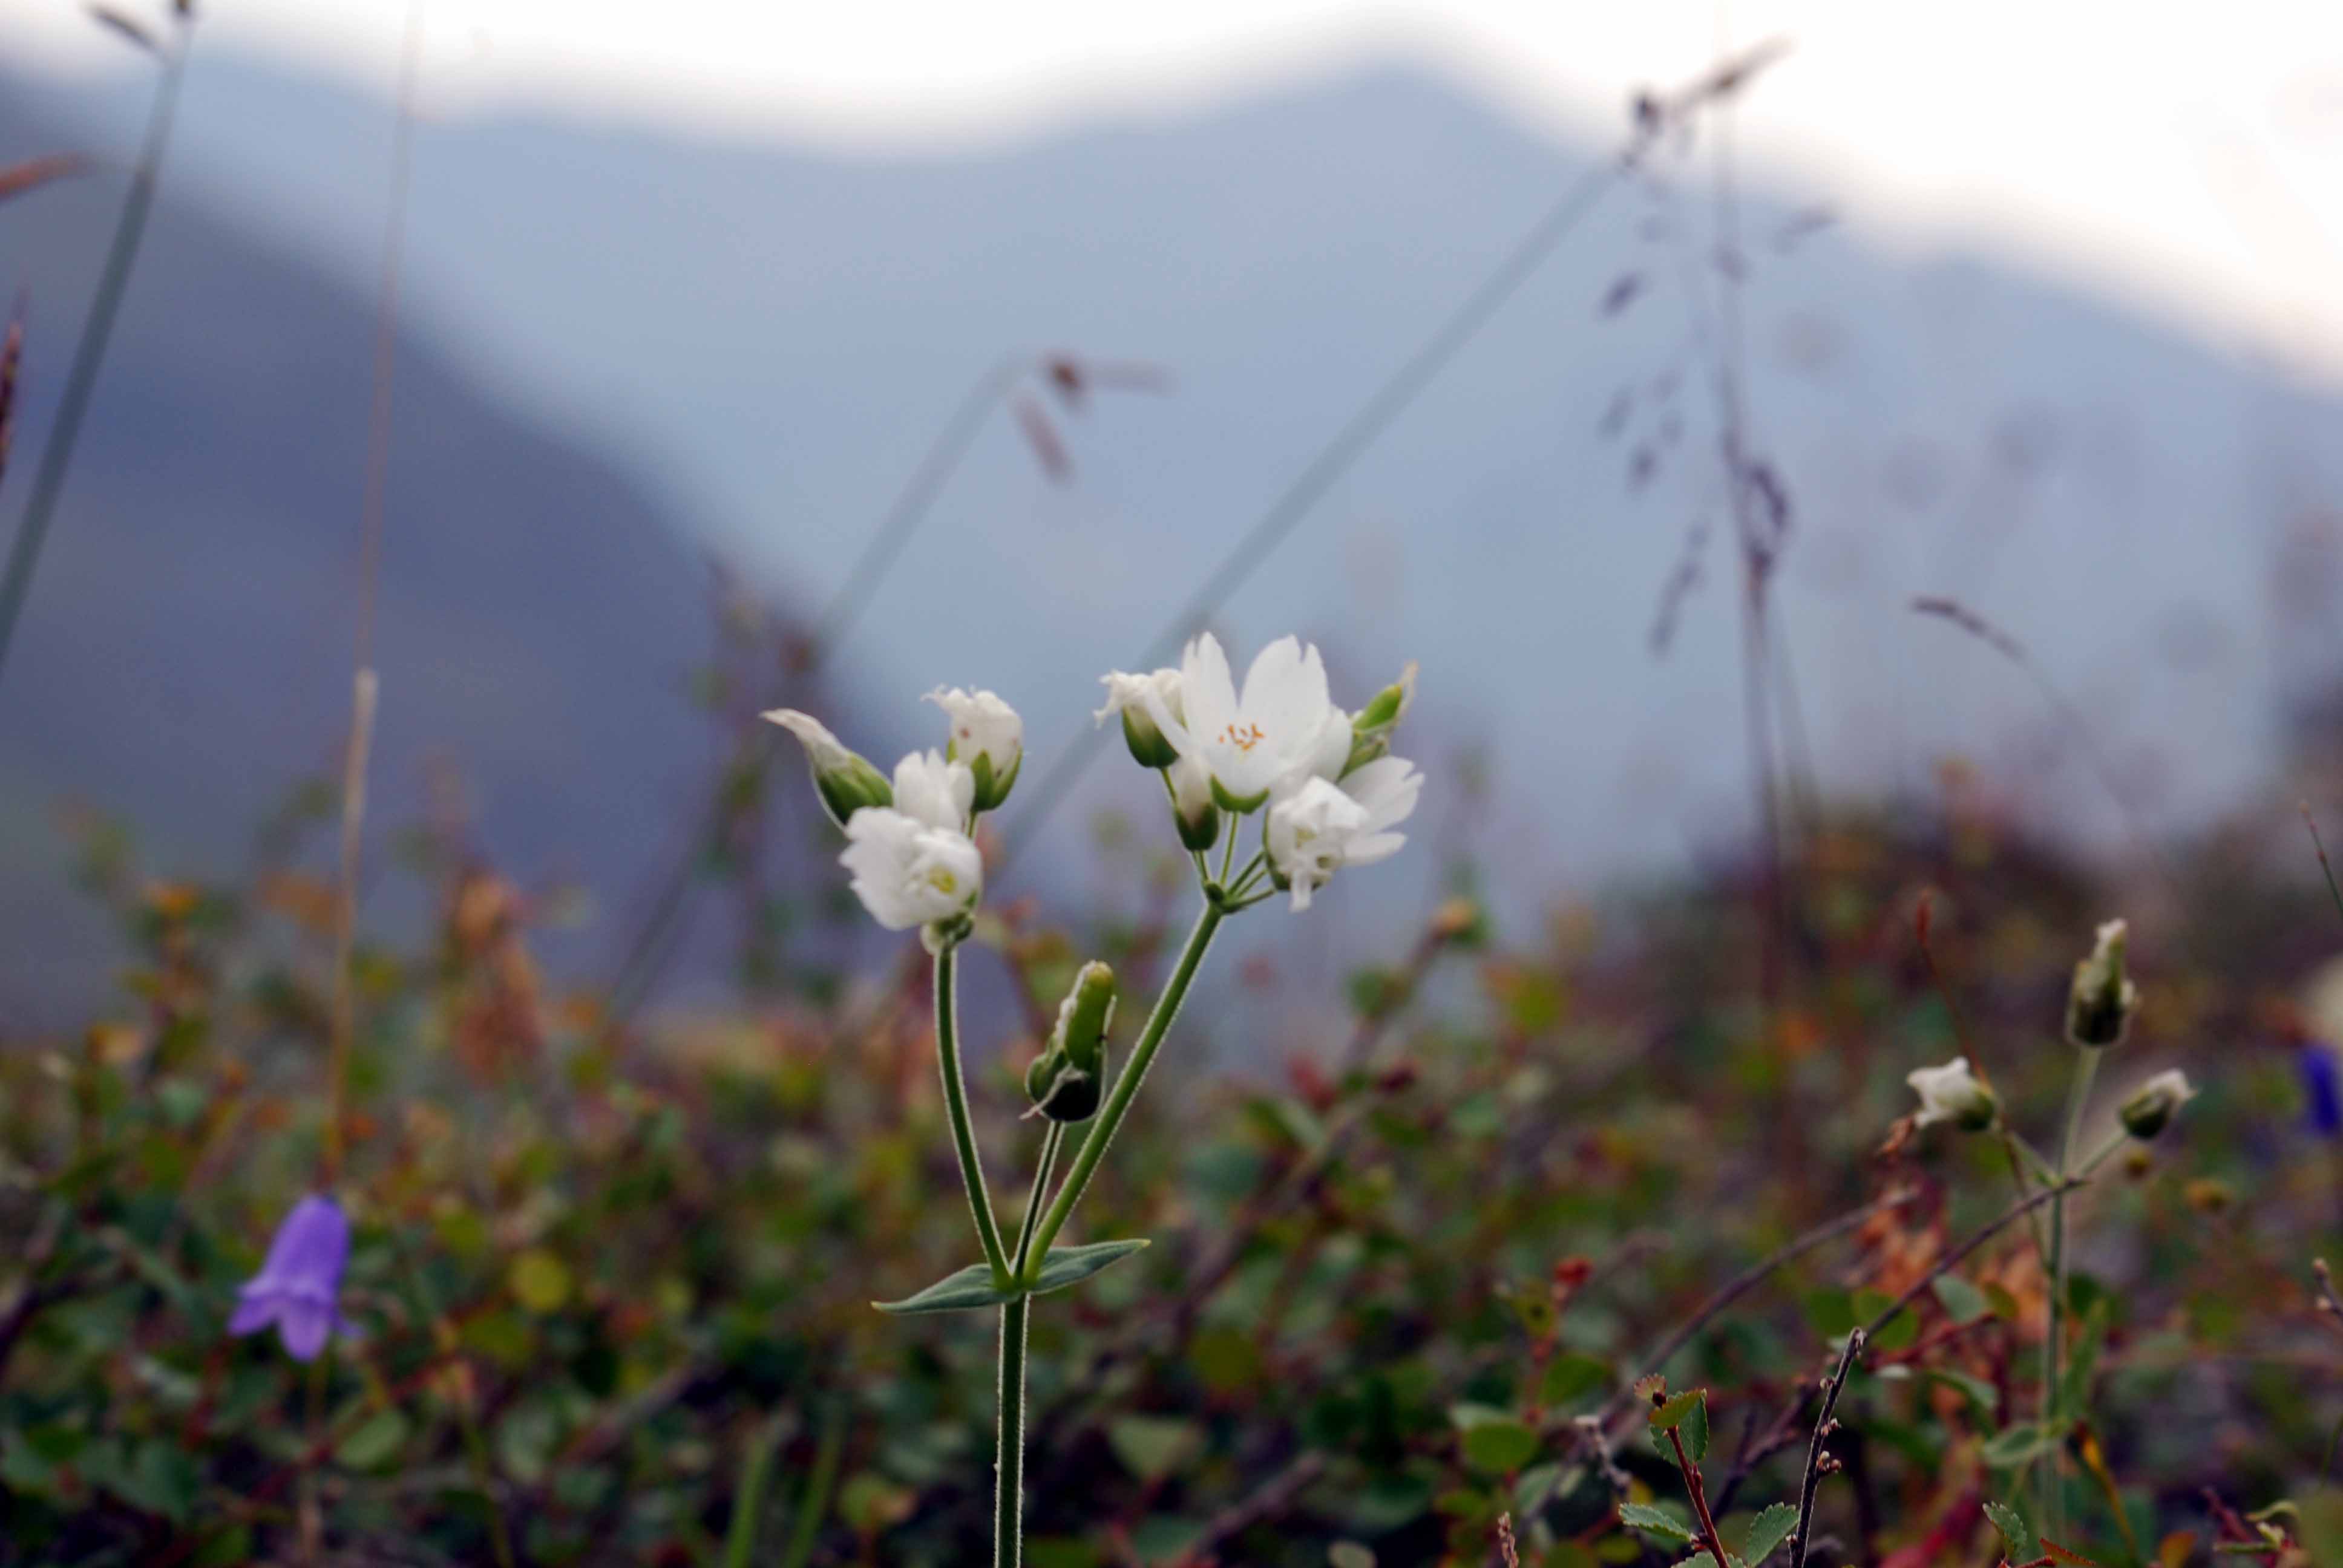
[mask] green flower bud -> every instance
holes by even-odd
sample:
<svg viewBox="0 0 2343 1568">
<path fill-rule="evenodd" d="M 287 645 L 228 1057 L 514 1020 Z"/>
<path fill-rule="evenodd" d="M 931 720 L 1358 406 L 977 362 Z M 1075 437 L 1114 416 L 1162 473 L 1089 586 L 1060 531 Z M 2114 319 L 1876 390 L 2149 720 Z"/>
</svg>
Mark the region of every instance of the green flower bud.
<svg viewBox="0 0 2343 1568">
<path fill-rule="evenodd" d="M 1062 1004 L 1051 1041 L 1051 1050 L 1063 1051 L 1071 1064 L 1078 1070 L 1094 1073 L 1101 1070 L 1105 1039 L 1111 1028 L 1117 1000 L 1117 984 L 1110 965 L 1092 960 L 1082 966 Z"/>
<path fill-rule="evenodd" d="M 1400 680 L 1382 689 L 1353 718 L 1353 744 L 1338 778 L 1345 778 L 1365 765 L 1389 754 L 1391 735 L 1413 702 L 1417 677 L 1417 665 L 1412 660 L 1404 667 Z"/>
<path fill-rule="evenodd" d="M 2066 1032 L 2071 1041 L 2083 1047 L 2104 1048 L 2121 1042 L 2137 1004 L 2137 990 L 2124 970 L 2127 923 L 2117 919 L 2098 927 L 2094 952 L 2076 967 L 2067 1012 Z"/>
<path fill-rule="evenodd" d="M 1062 1004 L 1049 1043 L 1026 1071 L 1025 1089 L 1038 1113 L 1062 1123 L 1084 1122 L 1096 1113 L 1102 1098 L 1106 1061 L 1105 1039 L 1111 1023 L 1117 995 L 1115 981 L 1110 966 L 1094 960 L 1082 966 Z"/>
<path fill-rule="evenodd" d="M 2182 1071 L 2174 1069 L 2152 1077 L 2121 1105 L 2118 1113 L 2123 1127 L 2133 1138 L 2145 1141 L 2156 1138 L 2195 1094 Z"/>
<path fill-rule="evenodd" d="M 761 717 L 792 732 L 805 748 L 816 791 L 831 820 L 841 829 L 856 811 L 870 807 L 890 807 L 894 792 L 887 777 L 862 757 L 848 749 L 822 723 L 801 711 L 785 709 L 768 711 Z"/>
</svg>

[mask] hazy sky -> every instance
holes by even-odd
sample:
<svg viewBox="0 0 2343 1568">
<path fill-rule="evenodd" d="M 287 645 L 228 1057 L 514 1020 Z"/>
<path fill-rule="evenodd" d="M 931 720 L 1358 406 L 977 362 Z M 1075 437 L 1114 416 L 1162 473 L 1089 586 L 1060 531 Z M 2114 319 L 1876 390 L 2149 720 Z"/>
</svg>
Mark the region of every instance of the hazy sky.
<svg viewBox="0 0 2343 1568">
<path fill-rule="evenodd" d="M 1916 245 L 1959 234 L 2093 279 L 2231 342 L 2247 341 L 2324 380 L 2343 380 L 2343 6 L 2333 0 L 1646 0 L 1635 5 L 1538 0 L 1345 5 L 1322 0 L 1187 0 L 1169 5 L 1074 0 L 823 5 L 769 0 L 427 0 L 427 97 L 436 113 L 513 97 L 701 126 L 893 144 L 1024 135 L 1071 116 L 1159 113 L 1259 82 L 1403 51 L 1445 65 L 1529 118 L 1580 132 L 1612 129 L 1632 87 L 1689 75 L 1725 37 L 1788 36 L 1796 52 L 1745 101 L 1737 134 L 1755 175 L 1780 173 Z M 408 0 L 206 0 L 205 46 L 264 52 L 387 85 Z M 76 68 L 118 63 L 120 52 L 70 0 L 0 0 L 0 55 Z"/>
</svg>

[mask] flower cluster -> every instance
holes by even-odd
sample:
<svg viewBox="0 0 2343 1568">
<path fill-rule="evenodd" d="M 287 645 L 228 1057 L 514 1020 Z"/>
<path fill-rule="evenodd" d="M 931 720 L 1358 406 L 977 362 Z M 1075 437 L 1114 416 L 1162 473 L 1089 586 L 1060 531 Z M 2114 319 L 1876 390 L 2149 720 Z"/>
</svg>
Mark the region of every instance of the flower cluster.
<svg viewBox="0 0 2343 1568">
<path fill-rule="evenodd" d="M 840 860 L 851 876 L 851 888 L 875 920 L 889 930 L 920 929 L 930 945 L 950 939 L 970 917 L 981 895 L 984 863 L 973 838 L 977 816 L 1006 800 L 1022 762 L 1022 722 L 1013 709 L 992 692 L 939 689 L 928 697 L 945 710 L 950 728 L 946 748 L 908 754 L 897 764 L 891 782 L 810 715 L 795 709 L 776 709 L 763 716 L 794 734 L 805 747 L 818 795 L 850 840 Z"/>
<path fill-rule="evenodd" d="M 1103 677 L 1109 699 L 1094 718 L 1120 716 L 1131 756 L 1143 766 L 1164 771 L 1182 840 L 1199 857 L 1218 839 L 1221 813 L 1239 818 L 1264 809 L 1262 858 L 1265 873 L 1298 911 L 1343 867 L 1373 864 L 1395 853 L 1405 839 L 1394 829 L 1413 811 L 1423 780 L 1412 763 L 1388 754 L 1391 735 L 1413 697 L 1413 666 L 1354 715 L 1333 704 L 1320 651 L 1289 635 L 1258 653 L 1239 688 L 1220 642 L 1208 632 L 1188 644 L 1180 667 L 1138 675 L 1117 671 Z M 1243 899 L 1242 881 L 1218 884 L 1222 897 Z"/>
<path fill-rule="evenodd" d="M 1108 700 L 1093 718 L 1119 717 L 1132 757 L 1163 775 L 1179 836 L 1204 870 L 1203 852 L 1221 843 L 1224 819 L 1262 813 L 1260 854 L 1232 876 L 1233 827 L 1219 876 L 1206 876 L 1208 892 L 1231 911 L 1260 900 L 1253 884 L 1264 880 L 1302 910 L 1342 868 L 1372 864 L 1393 855 L 1405 841 L 1397 829 L 1414 810 L 1423 778 L 1411 762 L 1390 754 L 1390 739 L 1414 695 L 1414 667 L 1353 714 L 1333 703 L 1320 651 L 1289 635 L 1261 650 L 1239 687 L 1219 640 L 1206 633 L 1187 645 L 1180 668 L 1104 676 Z M 927 698 L 946 711 L 950 731 L 945 748 L 906 755 L 890 779 L 809 713 L 781 709 L 764 714 L 803 743 L 820 799 L 850 839 L 840 859 L 863 906 L 887 930 L 920 929 L 931 947 L 961 930 L 982 894 L 983 861 L 973 837 L 977 817 L 1005 802 L 1022 766 L 1023 724 L 1015 709 L 991 691 L 939 688 Z"/>
</svg>

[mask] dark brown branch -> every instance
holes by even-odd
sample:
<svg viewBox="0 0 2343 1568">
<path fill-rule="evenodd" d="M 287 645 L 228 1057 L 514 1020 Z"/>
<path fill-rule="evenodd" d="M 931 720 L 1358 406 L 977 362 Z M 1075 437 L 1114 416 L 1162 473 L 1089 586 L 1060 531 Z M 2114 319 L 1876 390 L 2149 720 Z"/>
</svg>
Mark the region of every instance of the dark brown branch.
<svg viewBox="0 0 2343 1568">
<path fill-rule="evenodd" d="M 1835 1409 L 1847 1380 L 1866 1342 L 1867 1332 L 1859 1328 L 1851 1332 L 1835 1373 L 1825 1385 L 1812 1439 L 1801 1489 L 1800 1503 L 1790 1561 L 1791 1568 L 1803 1568 L 1809 1546 L 1814 1504 L 1825 1462 L 1825 1443 L 1835 1426 Z"/>
<path fill-rule="evenodd" d="M 1718 1531 L 1708 1505 L 1700 1472 L 1684 1449 L 1678 1428 L 1669 1427 L 1667 1433 L 1701 1532 L 1701 1539 L 1695 1545 L 1704 1544 L 1712 1554 L 1718 1568 L 1731 1568 Z"/>
</svg>

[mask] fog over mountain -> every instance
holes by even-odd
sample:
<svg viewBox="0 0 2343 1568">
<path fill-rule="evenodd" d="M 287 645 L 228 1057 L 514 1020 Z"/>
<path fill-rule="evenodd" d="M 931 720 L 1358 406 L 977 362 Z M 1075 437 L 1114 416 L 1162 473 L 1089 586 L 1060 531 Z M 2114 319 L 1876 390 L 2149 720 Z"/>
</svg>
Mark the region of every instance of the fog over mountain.
<svg viewBox="0 0 2343 1568">
<path fill-rule="evenodd" d="M 629 799 L 664 803 L 704 745 L 675 692 L 691 648 L 696 567 L 669 526 L 738 559 L 779 598 L 818 608 L 950 411 L 1004 353 L 1062 348 L 1162 366 L 1171 394 L 1103 398 L 1065 423 L 1072 481 L 1045 478 L 1011 419 L 996 419 L 837 661 L 840 692 L 893 713 L 833 715 L 849 736 L 905 733 L 911 698 L 941 680 L 991 685 L 1027 710 L 1041 759 L 1087 727 L 1100 670 L 1131 661 L 1292 475 L 1603 148 L 1558 145 L 1433 76 L 1400 65 L 1306 82 L 1169 121 L 1074 127 L 1014 145 L 889 157 L 512 113 L 427 123 L 418 141 L 405 380 L 386 637 L 387 789 L 427 737 L 460 744 L 498 852 L 624 879 Z M 1814 765 L 1843 789 L 1925 789 L 1938 759 L 1962 753 L 2029 780 L 2045 809 L 2087 826 L 2108 815 L 2101 783 L 2052 729 L 2026 675 L 1906 607 L 1912 594 L 1954 594 L 2013 631 L 2085 711 L 2138 803 L 2167 825 L 2195 821 L 2251 787 L 2269 761 L 2274 694 L 2302 673 L 2270 613 L 2273 547 L 2334 511 L 2343 405 L 2169 325 L 1983 255 L 1919 254 L 1749 170 L 1740 221 L 1754 434 L 1793 501 L 1779 603 Z M 1417 748 L 1443 789 L 1457 754 L 1485 750 L 1494 798 L 1469 827 L 1522 891 L 1665 865 L 1745 820 L 1737 611 L 1710 409 L 1683 279 L 1707 267 L 1705 165 L 1670 158 L 1605 204 L 1220 612 L 1238 644 L 1295 628 L 1323 641 L 1360 694 L 1412 656 L 1425 670 Z M 367 315 L 387 173 L 390 113 L 379 99 L 205 51 L 199 43 L 153 251 L 135 287 L 75 489 L 0 700 L 0 782 L 14 807 L 65 789 L 186 808 L 215 837 L 273 769 L 331 741 L 344 692 L 342 600 L 354 536 Z M 116 187 L 95 181 L 0 210 L 7 265 L 31 276 L 53 367 Z M 128 144 L 144 88 L 11 84 L 0 151 Z M 1702 575 L 1664 657 L 1648 647 L 1662 591 L 1705 518 Z M 1403 909 L 1438 869 L 1429 855 L 1375 873 Z M 1111 750 L 1087 783 L 1100 799 L 1144 796 Z M 206 774 L 182 759 L 206 749 L 256 759 Z"/>
</svg>

